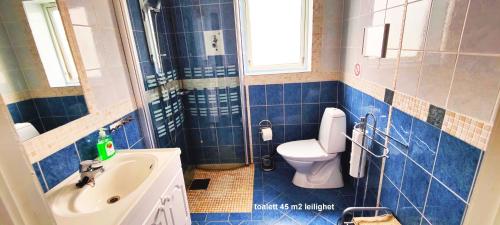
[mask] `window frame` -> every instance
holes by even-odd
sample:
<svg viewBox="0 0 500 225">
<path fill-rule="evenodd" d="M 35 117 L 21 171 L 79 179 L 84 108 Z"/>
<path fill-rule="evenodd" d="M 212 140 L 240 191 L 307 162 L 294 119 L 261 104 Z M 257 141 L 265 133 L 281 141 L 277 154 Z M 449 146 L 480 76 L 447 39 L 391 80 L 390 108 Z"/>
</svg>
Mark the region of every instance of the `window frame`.
<svg viewBox="0 0 500 225">
<path fill-rule="evenodd" d="M 63 32 L 62 36 L 63 35 L 67 35 L 62 31 L 57 31 L 52 12 L 54 10 L 58 11 L 59 10 L 55 2 L 49 2 L 45 3 L 41 3 L 40 6 L 43 11 L 47 26 L 50 33 L 52 42 L 56 53 L 59 60 L 59 64 L 63 73 L 66 87 L 71 86 L 79 86 L 80 84 L 79 78 L 75 63 L 72 54 L 71 50 L 68 51 L 69 55 L 65 55 L 61 42 L 63 42 L 57 33 L 58 32 Z M 72 69 L 68 67 L 76 67 Z M 60 87 L 59 85 L 54 87 Z"/>
<path fill-rule="evenodd" d="M 253 65 L 251 64 L 252 54 L 251 28 L 249 14 L 248 0 L 240 0 L 240 15 L 242 15 L 240 21 L 242 45 L 243 64 L 245 75 L 258 75 L 275 74 L 294 73 L 311 72 L 312 45 L 313 13 L 313 0 L 301 0 L 302 4 L 301 23 L 301 57 L 302 59 L 300 63 L 278 64 L 259 66 Z"/>
</svg>

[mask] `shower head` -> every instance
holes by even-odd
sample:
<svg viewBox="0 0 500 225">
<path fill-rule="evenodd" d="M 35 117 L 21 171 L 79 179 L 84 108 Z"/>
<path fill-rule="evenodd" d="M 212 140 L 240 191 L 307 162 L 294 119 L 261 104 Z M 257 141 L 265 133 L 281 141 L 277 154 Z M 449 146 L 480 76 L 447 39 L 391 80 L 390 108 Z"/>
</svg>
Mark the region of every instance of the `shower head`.
<svg viewBox="0 0 500 225">
<path fill-rule="evenodd" d="M 161 0 L 142 0 L 143 11 L 144 10 L 151 10 L 155 12 L 160 12 L 161 6 Z"/>
</svg>

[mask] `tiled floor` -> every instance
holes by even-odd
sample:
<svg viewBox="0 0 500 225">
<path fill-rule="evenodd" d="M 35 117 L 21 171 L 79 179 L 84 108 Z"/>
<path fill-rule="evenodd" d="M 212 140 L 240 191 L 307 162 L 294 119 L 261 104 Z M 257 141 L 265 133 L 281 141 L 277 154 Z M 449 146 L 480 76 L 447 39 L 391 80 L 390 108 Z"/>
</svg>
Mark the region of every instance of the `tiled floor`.
<svg viewBox="0 0 500 225">
<path fill-rule="evenodd" d="M 253 198 L 254 205 L 252 213 L 192 213 L 191 217 L 194 224 L 198 225 L 207 224 L 213 225 L 220 224 L 230 225 L 239 224 L 284 224 L 288 225 L 307 224 L 319 225 L 326 224 L 335 224 L 345 206 L 351 206 L 353 201 L 353 189 L 348 187 L 337 189 L 305 189 L 294 186 L 291 182 L 294 172 L 293 168 L 289 167 L 286 163 L 281 162 L 276 170 L 269 172 L 263 172 L 258 164 L 255 165 L 254 187 Z M 315 204 L 335 204 L 335 209 L 331 211 L 304 210 L 305 204 Z M 264 210 L 255 209 L 255 205 L 262 205 L 265 204 L 277 204 L 278 209 Z M 296 205 L 302 203 L 302 210 L 291 209 L 292 205 Z M 280 208 L 286 204 L 288 204 L 289 209 Z"/>
<path fill-rule="evenodd" d="M 206 170 L 196 169 L 194 173 L 194 179 L 204 179 L 209 178 L 210 182 L 207 190 L 188 190 L 187 194 L 190 210 L 193 213 L 204 212 L 204 213 L 217 212 L 234 213 L 239 212 L 252 212 L 252 202 L 254 175 L 254 166 L 252 165 L 230 170 Z"/>
</svg>

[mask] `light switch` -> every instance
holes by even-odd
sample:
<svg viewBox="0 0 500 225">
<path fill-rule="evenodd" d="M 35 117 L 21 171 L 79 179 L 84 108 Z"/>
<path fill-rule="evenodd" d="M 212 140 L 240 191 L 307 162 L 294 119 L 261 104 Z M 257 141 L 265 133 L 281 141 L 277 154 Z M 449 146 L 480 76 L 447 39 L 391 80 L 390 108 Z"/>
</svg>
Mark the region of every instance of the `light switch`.
<svg viewBox="0 0 500 225">
<path fill-rule="evenodd" d="M 223 34 L 222 30 L 215 30 L 211 31 L 204 31 L 205 51 L 207 56 L 219 55 L 223 55 L 225 54 L 224 47 Z"/>
</svg>

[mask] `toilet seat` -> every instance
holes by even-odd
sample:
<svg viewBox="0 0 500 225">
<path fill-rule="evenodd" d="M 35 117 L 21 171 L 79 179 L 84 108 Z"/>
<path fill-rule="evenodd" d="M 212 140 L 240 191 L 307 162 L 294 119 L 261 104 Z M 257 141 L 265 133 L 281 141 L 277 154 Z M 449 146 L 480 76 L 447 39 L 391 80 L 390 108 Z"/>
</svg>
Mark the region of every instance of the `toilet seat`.
<svg viewBox="0 0 500 225">
<path fill-rule="evenodd" d="M 335 157 L 338 154 L 327 154 L 322 147 L 319 142 L 315 139 L 310 139 L 306 140 L 302 140 L 289 142 L 279 145 L 277 148 L 278 153 L 283 156 L 289 159 L 297 161 L 308 162 L 316 162 L 329 160 Z"/>
</svg>

